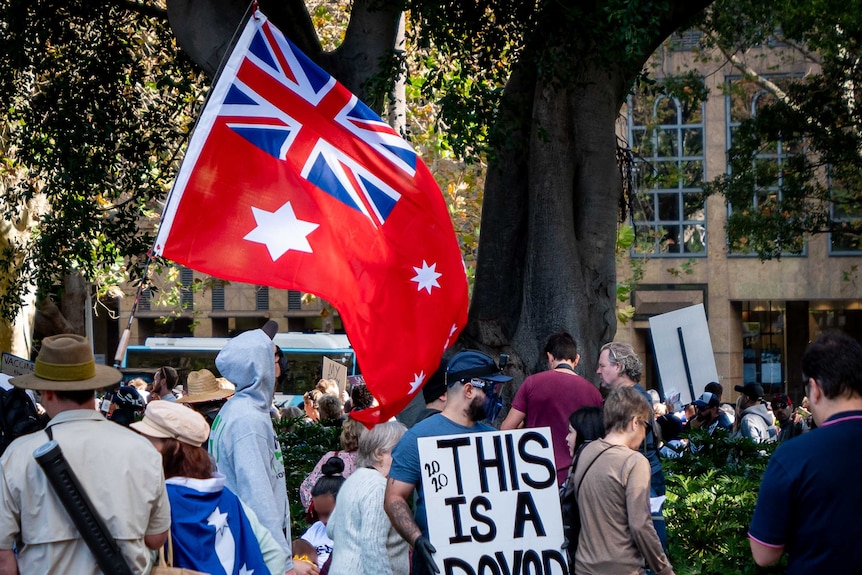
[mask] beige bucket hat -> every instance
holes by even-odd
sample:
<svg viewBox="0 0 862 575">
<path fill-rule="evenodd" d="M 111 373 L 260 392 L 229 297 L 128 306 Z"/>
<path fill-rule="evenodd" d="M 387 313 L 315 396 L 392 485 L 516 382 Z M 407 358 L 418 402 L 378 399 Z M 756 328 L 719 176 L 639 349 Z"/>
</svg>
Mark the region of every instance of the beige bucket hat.
<svg viewBox="0 0 862 575">
<path fill-rule="evenodd" d="M 193 409 L 170 401 L 154 401 L 147 405 L 143 419 L 130 425 L 133 429 L 146 436 L 160 438 L 171 438 L 196 447 L 201 447 L 208 437 L 210 429 L 204 417 Z"/>
</svg>

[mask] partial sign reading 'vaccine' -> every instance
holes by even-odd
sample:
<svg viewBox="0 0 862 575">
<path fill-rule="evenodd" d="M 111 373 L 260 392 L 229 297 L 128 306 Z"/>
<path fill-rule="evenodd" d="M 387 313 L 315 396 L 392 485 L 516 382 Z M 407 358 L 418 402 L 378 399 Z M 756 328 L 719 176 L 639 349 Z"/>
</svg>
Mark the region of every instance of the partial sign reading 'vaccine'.
<svg viewBox="0 0 862 575">
<path fill-rule="evenodd" d="M 419 438 L 419 448 L 430 538 L 437 551 L 434 557 L 443 575 L 567 575 L 566 561 L 561 548 L 564 541 L 551 433 L 548 427 L 513 431 Z"/>
</svg>

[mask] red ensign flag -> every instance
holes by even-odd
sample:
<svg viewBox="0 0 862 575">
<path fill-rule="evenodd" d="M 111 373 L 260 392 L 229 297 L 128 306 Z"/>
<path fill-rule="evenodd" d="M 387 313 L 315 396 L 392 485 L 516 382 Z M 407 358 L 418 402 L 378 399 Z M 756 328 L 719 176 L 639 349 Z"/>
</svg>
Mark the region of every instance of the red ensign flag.
<svg viewBox="0 0 862 575">
<path fill-rule="evenodd" d="M 162 218 L 154 252 L 174 261 L 219 278 L 310 292 L 330 302 L 339 311 L 368 386 L 381 405 L 357 416 L 368 423 L 387 419 L 401 411 L 437 367 L 443 351 L 455 341 L 466 320 L 468 300 L 465 268 L 443 196 L 429 171 L 409 145 L 362 102 L 312 62 L 258 12 L 248 22 L 201 115 Z"/>
</svg>

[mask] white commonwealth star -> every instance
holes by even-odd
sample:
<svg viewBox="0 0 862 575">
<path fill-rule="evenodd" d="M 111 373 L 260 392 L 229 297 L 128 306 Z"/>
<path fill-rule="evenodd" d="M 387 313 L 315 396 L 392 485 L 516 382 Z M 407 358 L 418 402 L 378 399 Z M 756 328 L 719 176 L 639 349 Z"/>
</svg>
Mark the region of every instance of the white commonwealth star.
<svg viewBox="0 0 862 575">
<path fill-rule="evenodd" d="M 418 374 L 414 374 L 414 380 L 410 384 L 411 387 L 410 392 L 411 395 L 416 392 L 416 391 L 422 384 L 425 378 L 425 374 L 423 370 Z"/>
<path fill-rule="evenodd" d="M 421 268 L 413 267 L 417 274 L 411 281 L 418 282 L 417 291 L 426 290 L 429 295 L 432 291 L 432 287 L 440 288 L 440 284 L 438 283 L 437 279 L 441 277 L 441 273 L 436 272 L 436 262 L 429 266 L 425 260 L 423 260 Z"/>
<path fill-rule="evenodd" d="M 247 566 L 247 565 L 244 564 L 239 571 L 239 575 L 253 575 L 254 571 L 255 570 L 249 570 Z"/>
<path fill-rule="evenodd" d="M 227 513 L 223 513 L 217 508 L 207 519 L 209 525 L 215 527 L 217 532 L 223 529 L 227 526 Z"/>
<path fill-rule="evenodd" d="M 243 238 L 252 242 L 265 244 L 274 262 L 289 250 L 312 253 L 312 249 L 306 237 L 320 225 L 318 224 L 298 219 L 289 201 L 275 212 L 270 212 L 255 207 L 251 207 L 257 226 Z"/>
</svg>

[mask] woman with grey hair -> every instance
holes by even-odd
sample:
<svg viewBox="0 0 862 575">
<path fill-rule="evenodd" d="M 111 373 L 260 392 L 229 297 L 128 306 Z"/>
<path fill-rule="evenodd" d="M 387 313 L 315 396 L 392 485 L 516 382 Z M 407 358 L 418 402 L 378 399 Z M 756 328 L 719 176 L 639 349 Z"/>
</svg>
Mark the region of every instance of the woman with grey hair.
<svg viewBox="0 0 862 575">
<path fill-rule="evenodd" d="M 639 450 L 647 432 L 653 426 L 654 416 L 650 405 L 641 393 L 632 387 L 621 387 L 611 391 L 604 405 L 604 423 L 606 436 L 590 443 L 581 451 L 573 473 L 573 478 L 581 523 L 581 530 L 575 555 L 574 572 L 585 575 L 643 575 L 648 567 L 655 575 L 673 575 L 674 571 L 663 551 L 650 514 L 650 464 Z"/>
<path fill-rule="evenodd" d="M 360 436 L 356 461 L 357 469 L 347 479 L 339 491 L 338 502 L 327 524 L 327 533 L 334 543 L 329 572 L 334 574 L 351 573 L 355 575 L 407 575 L 410 569 L 407 543 L 393 528 L 383 506 L 386 480 L 392 461 L 391 452 L 406 430 L 404 424 L 394 421 L 377 425 Z"/>
</svg>

